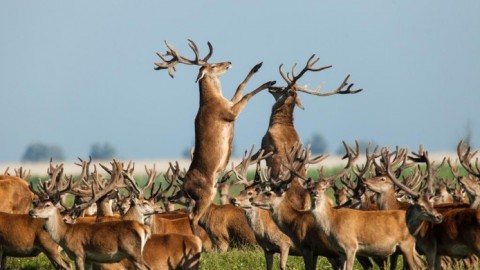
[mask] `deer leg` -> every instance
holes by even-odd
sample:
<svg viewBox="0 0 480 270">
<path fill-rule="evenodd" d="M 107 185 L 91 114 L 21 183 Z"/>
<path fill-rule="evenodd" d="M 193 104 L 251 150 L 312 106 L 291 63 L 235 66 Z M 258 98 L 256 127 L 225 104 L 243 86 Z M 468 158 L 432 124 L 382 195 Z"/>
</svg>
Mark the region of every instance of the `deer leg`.
<svg viewBox="0 0 480 270">
<path fill-rule="evenodd" d="M 315 270 L 316 266 L 314 265 L 313 258 L 313 251 L 307 250 L 306 250 L 302 252 L 302 256 L 304 260 L 305 268 L 305 270 Z"/>
<path fill-rule="evenodd" d="M 274 84 L 275 84 L 275 81 L 269 81 L 251 92 L 245 95 L 237 102 L 233 105 L 230 111 L 225 113 L 224 118 L 231 121 L 234 121 L 246 105 L 249 100 L 255 95 L 263 90 L 264 90 L 270 87 Z"/>
<path fill-rule="evenodd" d="M 6 268 L 6 261 L 7 257 L 4 254 L 3 248 L 0 245 L 0 264 L 1 270 L 7 269 Z"/>
<path fill-rule="evenodd" d="M 236 103 L 240 100 L 244 89 L 247 83 L 254 74 L 261 68 L 262 64 L 263 63 L 259 63 L 252 68 L 246 77 L 238 87 L 231 101 L 234 103 Z"/>
<path fill-rule="evenodd" d="M 373 265 L 368 257 L 360 256 L 358 256 L 357 259 L 360 264 L 364 270 L 373 269 Z"/>
<path fill-rule="evenodd" d="M 353 270 L 353 268 L 355 260 L 355 256 L 356 252 L 355 249 L 350 249 L 352 250 L 346 250 L 346 253 L 345 270 Z"/>
<path fill-rule="evenodd" d="M 273 261 L 273 257 L 274 253 L 266 250 L 264 250 L 264 253 L 266 261 L 266 269 L 268 270 L 272 270 Z M 281 269 L 283 269 L 282 267 Z"/>
<path fill-rule="evenodd" d="M 283 270 L 287 269 L 287 261 L 288 259 L 290 246 L 282 245 L 280 248 L 280 269 Z"/>
<path fill-rule="evenodd" d="M 84 256 L 79 256 L 77 255 L 75 259 L 75 265 L 77 270 L 85 270 L 85 265 Z"/>
</svg>

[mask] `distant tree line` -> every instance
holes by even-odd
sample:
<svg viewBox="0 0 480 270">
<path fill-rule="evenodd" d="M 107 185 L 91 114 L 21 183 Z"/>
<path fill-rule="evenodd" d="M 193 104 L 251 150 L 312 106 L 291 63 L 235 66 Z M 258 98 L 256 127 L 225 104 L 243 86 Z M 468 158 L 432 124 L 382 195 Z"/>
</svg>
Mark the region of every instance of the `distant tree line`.
<svg viewBox="0 0 480 270">
<path fill-rule="evenodd" d="M 28 145 L 26 149 L 21 158 L 22 162 L 43 162 L 48 161 L 52 159 L 56 161 L 61 161 L 65 160 L 65 156 L 63 150 L 60 146 L 53 144 L 48 144 L 40 142 L 33 142 Z M 90 148 L 89 155 L 92 159 L 97 160 L 108 160 L 114 158 L 116 154 L 115 149 L 110 143 L 107 142 L 103 143 L 96 143 L 92 144 Z"/>
</svg>

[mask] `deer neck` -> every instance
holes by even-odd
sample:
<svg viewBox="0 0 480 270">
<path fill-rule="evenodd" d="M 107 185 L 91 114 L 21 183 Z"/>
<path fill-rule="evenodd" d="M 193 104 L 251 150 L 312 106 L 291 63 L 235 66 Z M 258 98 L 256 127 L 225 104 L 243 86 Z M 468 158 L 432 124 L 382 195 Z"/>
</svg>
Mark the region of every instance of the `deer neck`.
<svg viewBox="0 0 480 270">
<path fill-rule="evenodd" d="M 378 199 L 379 209 L 382 210 L 396 210 L 400 208 L 399 203 L 396 198 L 395 190 L 393 188 L 391 189 L 390 189 L 386 192 L 382 193 L 378 193 Z"/>
<path fill-rule="evenodd" d="M 294 118 L 293 116 L 294 106 L 287 106 L 285 105 L 278 108 L 273 107 L 272 110 L 269 126 L 277 125 L 292 126 L 294 125 Z"/>
<path fill-rule="evenodd" d="M 113 213 L 110 201 L 109 199 L 104 199 L 100 201 L 99 201 L 97 205 L 98 206 L 97 213 L 97 217 L 113 216 Z"/>
<path fill-rule="evenodd" d="M 125 220 L 131 220 L 136 221 L 142 224 L 146 223 L 145 222 L 145 217 L 138 209 L 136 205 L 132 206 L 131 206 L 122 219 Z"/>
<path fill-rule="evenodd" d="M 275 221 L 280 227 L 287 228 L 292 228 L 294 225 L 298 220 L 298 219 L 304 211 L 298 210 L 294 207 L 290 201 L 285 195 L 279 204 L 273 206 L 272 216 Z"/>
<path fill-rule="evenodd" d="M 415 237 L 420 236 L 422 230 L 426 225 L 427 227 L 429 222 L 422 220 L 419 216 L 415 214 L 415 210 L 414 209 L 415 205 L 412 205 L 407 208 L 406 213 L 406 221 L 409 232 Z"/>
<path fill-rule="evenodd" d="M 327 198 L 325 194 L 323 194 L 317 198 L 316 198 L 311 211 L 314 217 L 316 224 L 319 224 L 320 228 L 328 235 L 330 234 L 332 221 L 334 219 L 335 211 L 333 208 L 331 201 Z"/>
<path fill-rule="evenodd" d="M 48 233 L 53 240 L 58 244 L 62 242 L 65 237 L 66 232 L 69 225 L 64 222 L 59 210 L 58 209 L 49 217 L 48 217 L 44 225 L 44 228 Z"/>
<path fill-rule="evenodd" d="M 470 208 L 479 210 L 480 204 L 480 196 L 473 196 L 469 194 L 467 194 L 468 197 L 470 202 L 473 202 L 471 203 L 470 204 Z"/>
<path fill-rule="evenodd" d="M 259 213 L 260 209 L 256 207 L 252 207 L 250 208 L 244 208 L 245 212 L 247 220 L 247 221 L 254 232 L 256 234 L 262 234 L 264 230 L 260 219 Z"/>
<path fill-rule="evenodd" d="M 222 92 L 221 84 L 219 79 L 206 76 L 199 81 L 200 99 L 200 105 L 207 103 L 213 100 L 218 100 L 216 99 L 220 98 L 224 99 Z"/>
</svg>

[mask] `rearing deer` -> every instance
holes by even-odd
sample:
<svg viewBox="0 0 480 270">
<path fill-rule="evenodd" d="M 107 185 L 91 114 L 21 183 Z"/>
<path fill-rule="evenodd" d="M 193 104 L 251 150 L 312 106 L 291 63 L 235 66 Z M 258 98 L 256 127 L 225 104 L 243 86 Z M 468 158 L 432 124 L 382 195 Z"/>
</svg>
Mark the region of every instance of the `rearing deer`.
<svg viewBox="0 0 480 270">
<path fill-rule="evenodd" d="M 197 78 L 200 94 L 200 106 L 195 121 L 195 146 L 192 162 L 185 176 L 182 190 L 186 196 L 196 201 L 191 218 L 194 230 L 200 218 L 211 203 L 215 195 L 215 184 L 219 174 L 225 170 L 231 154 L 234 130 L 234 122 L 249 100 L 258 93 L 274 85 L 275 81 L 269 81 L 242 97 L 244 88 L 249 80 L 260 68 L 262 63 L 255 65 L 248 74 L 244 80 L 238 87 L 232 99 L 228 100 L 223 96 L 219 77 L 231 67 L 231 62 L 207 63 L 213 52 L 212 46 L 208 41 L 209 53 L 203 59 L 199 59 L 199 52 L 195 43 L 189 39 L 189 45 L 195 55 L 195 59 L 191 60 L 181 56 L 173 46 L 165 42 L 168 49 L 166 54 L 156 54 L 164 61 L 156 63 L 156 70 L 167 69 L 172 78 L 176 63 L 201 66 Z"/>
</svg>

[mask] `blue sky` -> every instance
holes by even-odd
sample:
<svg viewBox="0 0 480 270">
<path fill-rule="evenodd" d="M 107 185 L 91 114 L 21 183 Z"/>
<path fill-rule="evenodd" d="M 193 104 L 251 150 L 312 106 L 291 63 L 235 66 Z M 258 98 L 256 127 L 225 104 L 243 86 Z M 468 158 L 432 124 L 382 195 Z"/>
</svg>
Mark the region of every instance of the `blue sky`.
<svg viewBox="0 0 480 270">
<path fill-rule="evenodd" d="M 248 84 L 248 92 L 267 80 L 282 82 L 277 69 L 280 64 L 290 67 L 297 61 L 301 67 L 312 54 L 320 56 L 319 65 L 333 64 L 333 68 L 316 74 L 307 74 L 299 81 L 313 88 L 324 82 L 325 91 L 336 87 L 347 74 L 351 74 L 351 81 L 365 90 L 358 95 L 323 97 L 300 95 L 306 110 L 294 112 L 296 128 L 304 142 L 315 133 L 323 134 L 331 151 L 335 151 L 342 141 L 370 140 L 382 145 L 399 145 L 415 149 L 421 142 L 429 151 L 451 151 L 465 134 L 468 124 L 472 131 L 474 146 L 479 147 L 480 127 L 478 116 L 480 61 L 480 2 L 472 0 L 460 1 L 269 1 L 108 1 L 3 1 L 0 5 L 0 111 L 3 130 L 0 134 L 0 162 L 19 161 L 28 144 L 35 141 L 62 146 L 67 158 L 86 157 L 93 142 L 108 142 L 114 146 L 122 159 L 175 158 L 193 143 L 194 134 L 193 123 L 198 106 L 198 87 L 195 83 L 198 68 L 190 66 L 179 66 L 173 80 L 163 71 L 153 71 L 153 62 L 158 60 L 155 53 L 165 51 L 164 39 L 168 41 L 184 54 L 191 55 L 187 43 L 188 38 L 194 39 L 204 53 L 207 49 L 206 42 L 210 41 L 215 49 L 211 62 L 232 61 L 234 66 L 222 78 L 223 93 L 228 99 L 252 66 L 263 60 L 263 67 Z M 267 127 L 273 98 L 265 91 L 251 100 L 236 122 L 235 145 L 237 153 L 255 143 L 258 147 Z"/>
</svg>

